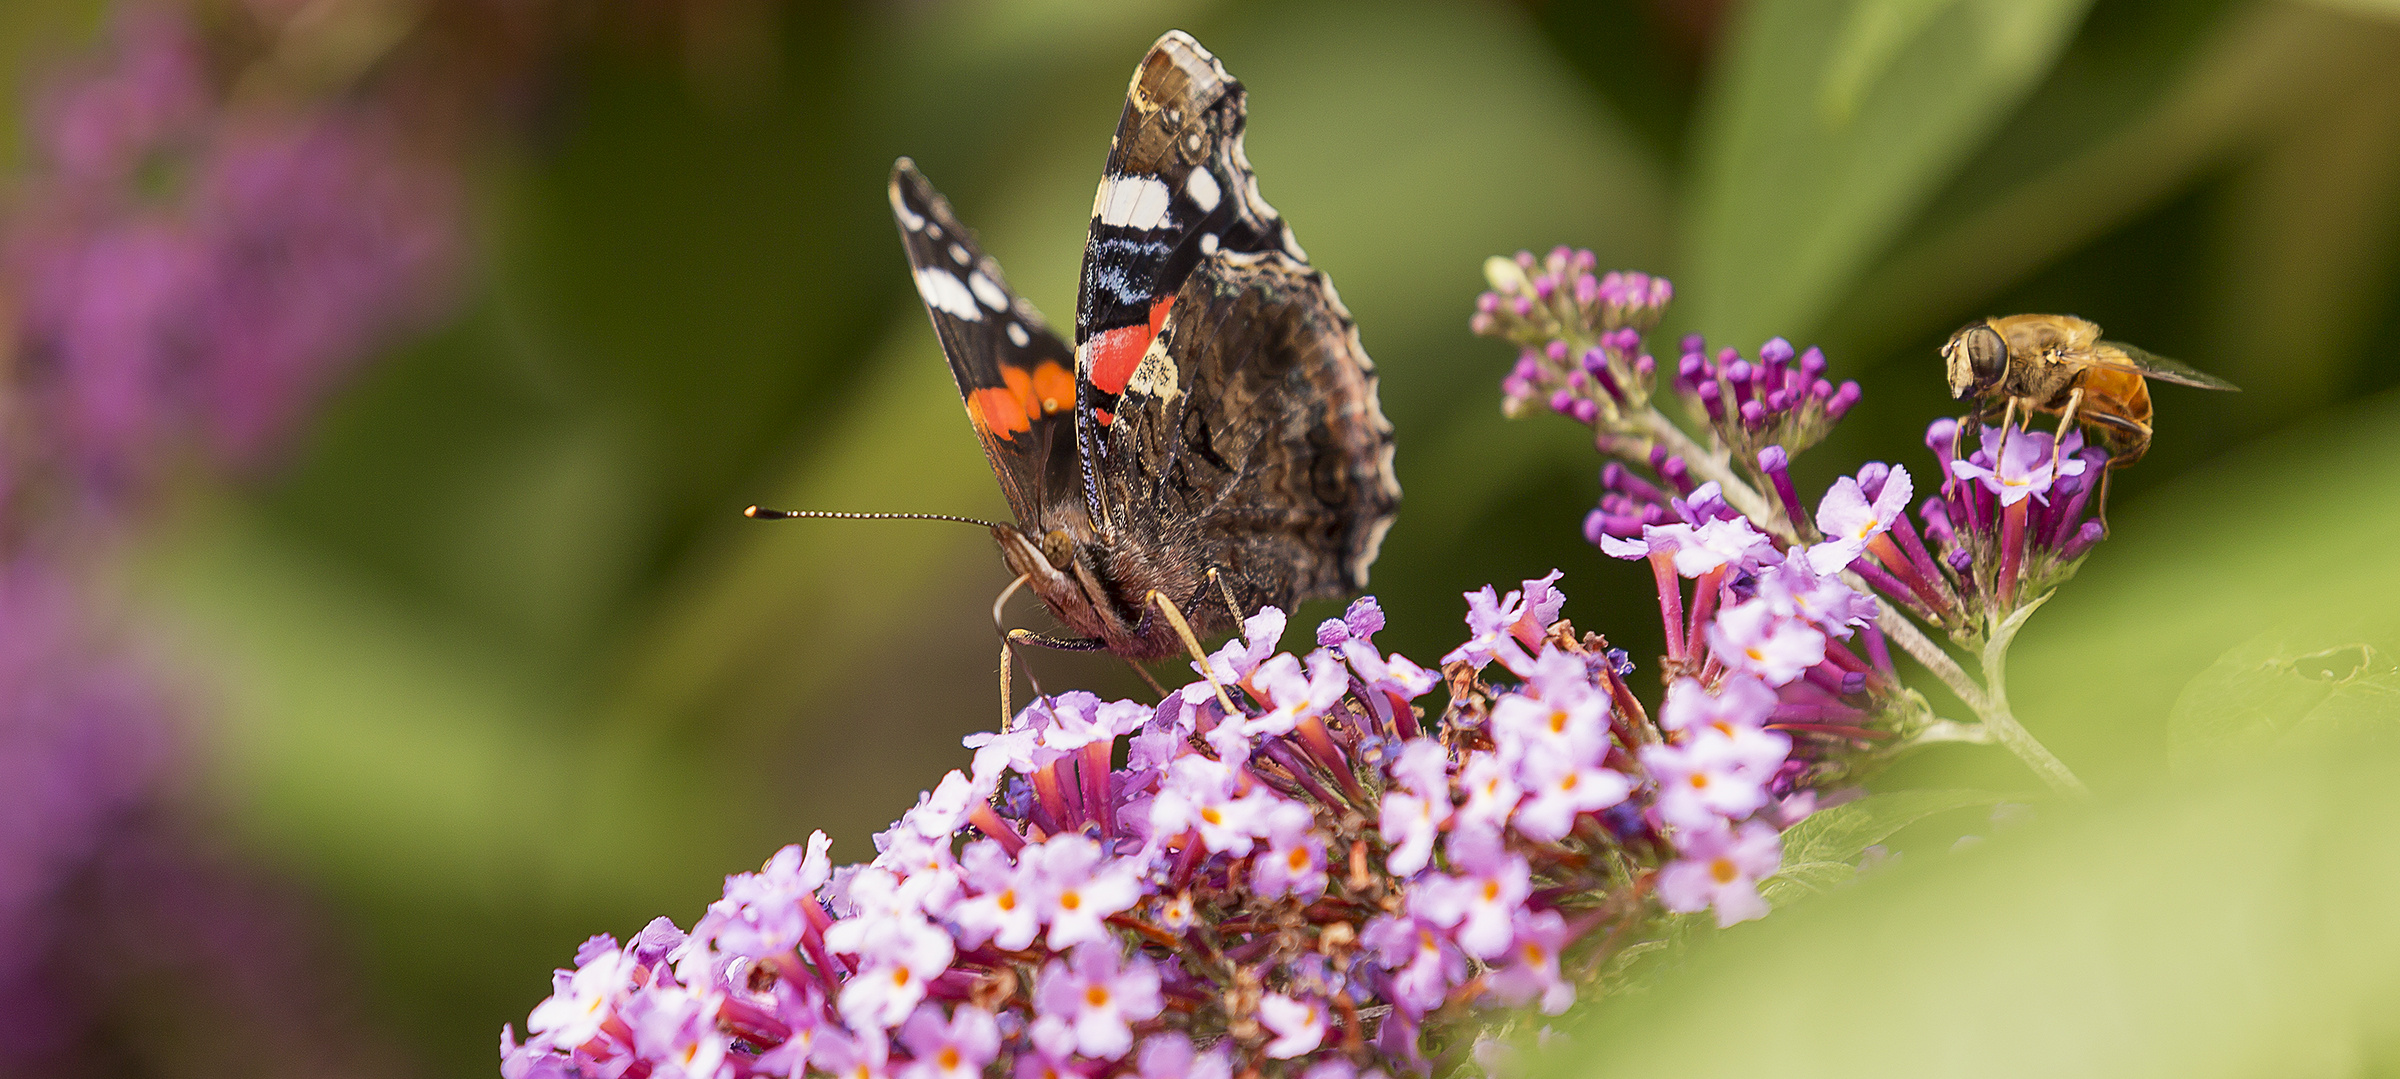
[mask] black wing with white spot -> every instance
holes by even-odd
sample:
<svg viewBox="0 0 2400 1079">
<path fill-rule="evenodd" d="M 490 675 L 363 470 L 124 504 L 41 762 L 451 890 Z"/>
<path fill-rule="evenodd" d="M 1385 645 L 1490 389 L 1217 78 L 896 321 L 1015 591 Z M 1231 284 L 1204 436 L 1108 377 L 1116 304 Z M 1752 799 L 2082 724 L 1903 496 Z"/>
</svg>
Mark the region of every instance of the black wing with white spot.
<svg viewBox="0 0 2400 1079">
<path fill-rule="evenodd" d="M 1186 34 L 1170 31 L 1155 44 L 1137 69 L 1095 202 L 1083 268 L 1077 319 L 1079 373 L 1077 427 L 1092 515 L 1122 552 L 1173 552 L 1172 562 L 1194 572 L 1164 575 L 1182 590 L 1169 593 L 1185 611 L 1224 610 L 1220 587 L 1245 614 L 1263 604 L 1282 606 L 1362 588 L 1401 492 L 1392 471 L 1392 430 L 1379 409 L 1376 369 L 1360 344 L 1355 325 L 1324 274 L 1312 267 L 1279 214 L 1263 200 L 1243 148 L 1247 94 L 1218 61 Z"/>
<path fill-rule="evenodd" d="M 1223 252 L 1250 253 L 1278 250 L 1306 262 L 1283 221 L 1261 197 L 1241 143 L 1246 119 L 1246 91 L 1205 48 L 1176 30 L 1160 38 L 1137 68 L 1093 205 L 1079 287 L 1076 338 L 1087 407 L 1110 413 L 1174 298 L 1196 265 Z"/>
<path fill-rule="evenodd" d="M 1017 519 L 1038 536 L 1045 528 L 1050 508 L 1072 508 L 1082 504 L 1072 423 L 1075 398 L 1074 353 L 1030 304 L 1010 291 L 996 261 L 984 254 L 941 196 L 905 157 L 895 163 L 888 192 L 917 288 L 932 321 L 972 423 Z"/>
</svg>

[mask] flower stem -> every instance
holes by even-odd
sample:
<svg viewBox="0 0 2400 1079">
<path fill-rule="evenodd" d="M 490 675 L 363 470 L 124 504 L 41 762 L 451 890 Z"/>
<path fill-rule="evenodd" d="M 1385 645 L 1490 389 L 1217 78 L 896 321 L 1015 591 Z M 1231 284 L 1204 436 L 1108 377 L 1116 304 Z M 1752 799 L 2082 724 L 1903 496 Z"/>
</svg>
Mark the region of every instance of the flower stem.
<svg viewBox="0 0 2400 1079">
<path fill-rule="evenodd" d="M 2090 792 L 2078 777 L 2015 719 L 2006 698 L 2006 657 L 2014 637 L 2029 616 L 2046 600 L 2045 596 L 2022 608 L 1993 629 L 1982 651 L 1985 692 L 1981 702 L 1971 701 L 1984 725 L 1999 743 L 2011 751 L 2056 792 L 2087 799 Z"/>
<path fill-rule="evenodd" d="M 2015 719 L 2008 703 L 2005 688 L 2006 653 L 2016 633 L 2035 607 L 2040 606 L 2039 600 L 1993 630 L 1982 652 L 1983 683 L 1979 685 L 1940 645 L 1924 635 L 1912 621 L 1888 604 L 1883 606 L 1876 622 L 1888 638 L 1934 673 L 1946 686 L 1974 711 L 1987 738 L 1968 738 L 1949 732 L 1938 738 L 1921 738 L 1917 741 L 1989 741 L 2009 749 L 2053 790 L 2086 798 L 2090 793 L 2080 779 Z"/>
<path fill-rule="evenodd" d="M 1736 510 L 1787 542 L 1796 542 L 1797 536 L 1778 508 L 1732 469 L 1727 455 L 1701 446 L 1654 406 L 1643 408 L 1636 417 L 1642 432 L 1664 447 L 1669 453 L 1682 458 L 1694 474 L 1719 483 L 1726 502 Z"/>
<path fill-rule="evenodd" d="M 1940 645 L 1929 638 L 1911 621 L 1890 604 L 1879 604 L 1877 624 L 1890 642 L 1895 644 L 1937 676 L 1957 696 L 1981 715 L 1985 695 L 1982 688 Z M 1852 586 L 1865 594 L 1866 590 L 1853 580 Z"/>
<path fill-rule="evenodd" d="M 1938 743 L 1991 744 L 1994 740 L 1992 731 L 1980 722 L 1964 723 L 1939 717 L 1901 743 L 1898 748 L 1907 749 Z"/>
</svg>

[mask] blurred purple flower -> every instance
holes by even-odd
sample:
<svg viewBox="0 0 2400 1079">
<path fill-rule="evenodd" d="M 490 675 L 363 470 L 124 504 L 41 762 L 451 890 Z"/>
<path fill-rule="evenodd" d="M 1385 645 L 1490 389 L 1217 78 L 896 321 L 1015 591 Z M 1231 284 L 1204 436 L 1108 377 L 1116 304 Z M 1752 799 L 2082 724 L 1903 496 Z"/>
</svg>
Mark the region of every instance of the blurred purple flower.
<svg viewBox="0 0 2400 1079">
<path fill-rule="evenodd" d="M 392 122 L 364 102 L 268 110 L 231 107 L 206 82 L 191 28 L 170 12 L 143 8 L 123 17 L 102 64 L 54 86 L 32 116 L 39 161 L 7 232 L 6 274 L 19 309 L 16 329 L 29 411 L 47 426 L 30 440 L 40 462 L 107 499 L 136 494 L 159 454 L 188 438 L 226 464 L 255 466 L 347 367 L 434 311 L 455 256 L 455 197 L 445 171 L 409 153 Z"/>
</svg>

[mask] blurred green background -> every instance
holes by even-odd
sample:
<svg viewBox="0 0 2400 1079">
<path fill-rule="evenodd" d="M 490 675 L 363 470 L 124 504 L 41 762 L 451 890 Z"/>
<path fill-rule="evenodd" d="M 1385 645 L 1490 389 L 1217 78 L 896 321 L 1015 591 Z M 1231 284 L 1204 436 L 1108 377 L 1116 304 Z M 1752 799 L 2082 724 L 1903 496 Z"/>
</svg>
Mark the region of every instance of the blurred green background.
<svg viewBox="0 0 2400 1079">
<path fill-rule="evenodd" d="M 2320 892 L 2313 861 L 2200 870 L 2225 841 L 2271 845 L 2315 821 L 2359 901 L 2391 910 L 2390 840 L 2359 822 L 2393 820 L 2382 757 L 2229 770 L 2192 746 L 2256 713 L 2300 731 L 2305 710 L 2206 713 L 2211 699 L 2332 692 L 2274 660 L 2355 641 L 2400 643 L 2400 573 L 2390 555 L 2400 491 L 2400 6 L 2363 0 L 1821 0 L 1546 2 L 772 4 L 756 0 L 647 4 L 642 32 L 584 32 L 558 51 L 540 110 L 474 159 L 474 272 L 451 322 L 362 370 L 277 473 L 240 490 L 186 489 L 138 576 L 207 698 L 206 799 L 252 856 L 311 884 L 350 941 L 374 1003 L 427 1074 L 490 1075 L 497 1026 L 521 1020 L 583 937 L 668 914 L 687 927 L 729 874 L 822 827 L 850 859 L 997 718 L 990 599 L 1008 579 L 983 533 L 939 524 L 745 522 L 743 505 L 1004 515 L 894 242 L 882 187 L 893 157 L 913 155 L 1038 307 L 1067 322 L 1090 197 L 1133 63 L 1164 28 L 1193 31 L 1252 91 L 1248 148 L 1265 190 L 1351 307 L 1380 366 L 1407 500 L 1374 573 L 1396 648 L 1429 663 L 1454 641 L 1462 591 L 1564 568 L 1571 617 L 1648 657 L 1658 650 L 1647 572 L 1602 557 L 1579 536 L 1601 462 L 1564 421 L 1503 422 L 1495 386 L 1511 357 L 1464 329 L 1485 255 L 1566 242 L 1675 279 L 1679 300 L 1665 329 L 1751 350 L 1773 334 L 1820 346 L 1867 397 L 1834 439 L 1799 462 L 1805 491 L 1871 457 L 1924 467 L 1923 425 L 1950 410 L 1933 347 L 1972 316 L 2064 310 L 2243 385 L 2241 396 L 2160 388 L 2154 451 L 2115 484 L 2114 536 L 2023 636 L 2012 689 L 2021 717 L 2116 804 L 2109 814 L 2028 832 L 2027 849 L 1941 877 L 1942 846 L 1911 852 L 1922 878 L 1826 903 L 1654 995 L 1610 1044 L 1692 1049 L 1724 979 L 1800 978 L 1841 964 L 1792 952 L 1866 925 L 1942 939 L 1976 903 L 2056 903 L 2027 882 L 2075 866 L 2110 903 L 2160 876 L 2101 852 L 2141 846 L 2180 895 L 2304 921 L 2275 903 Z M 98 4 L 0 14 L 0 61 L 23 73 L 92 39 Z M 1888 783 L 2031 786 L 1997 751 L 1951 750 L 1905 764 Z M 2133 989 L 2094 975 L 2071 983 L 2138 995 L 2150 956 L 2220 935 L 2198 914 L 2124 947 Z M 1121 664 L 1039 655 L 1044 684 L 1134 692 Z M 1926 994 L 2022 958 L 1999 946 L 1898 984 Z M 2194 973 L 2244 986 L 2313 970 L 2274 941 L 2250 943 L 2290 962 Z M 1976 932 L 2040 934 L 2069 957 L 2059 925 L 1988 921 Z M 2219 894 L 2228 875 L 2285 890 L 2254 902 Z M 2129 1009 L 2119 1031 L 2193 1020 Z M 2357 945 L 2389 956 L 2389 924 Z"/>
</svg>

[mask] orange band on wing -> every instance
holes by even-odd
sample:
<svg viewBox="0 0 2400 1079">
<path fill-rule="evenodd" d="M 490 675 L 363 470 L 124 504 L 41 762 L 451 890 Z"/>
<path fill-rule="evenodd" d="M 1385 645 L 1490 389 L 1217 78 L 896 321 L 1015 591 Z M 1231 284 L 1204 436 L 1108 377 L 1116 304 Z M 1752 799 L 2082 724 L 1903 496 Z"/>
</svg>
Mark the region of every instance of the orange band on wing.
<svg viewBox="0 0 2400 1079">
<path fill-rule="evenodd" d="M 1163 325 L 1175 301 L 1173 295 L 1152 304 L 1147 324 L 1113 329 L 1093 336 L 1086 344 L 1090 358 L 1089 370 L 1092 383 L 1103 392 L 1114 395 L 1122 393 L 1151 343 Z"/>
<path fill-rule="evenodd" d="M 1030 429 L 1030 421 L 1018 395 L 1007 388 L 983 388 L 970 391 L 966 398 L 966 405 L 971 419 L 979 429 L 988 431 L 1005 442 L 1016 434 Z"/>
<path fill-rule="evenodd" d="M 1015 399 L 1020 410 L 1029 420 L 1042 414 L 1034 398 L 1033 380 L 1031 375 L 1021 367 L 1003 364 L 1000 371 L 1007 390 Z"/>
<path fill-rule="evenodd" d="M 1090 338 L 1085 347 L 1089 350 L 1090 361 L 1089 370 L 1092 383 L 1101 391 L 1112 395 L 1122 393 L 1150 342 L 1152 334 L 1148 325 L 1136 325 L 1106 331 Z"/>
<path fill-rule="evenodd" d="M 1050 415 L 1070 407 L 1075 400 L 1075 385 L 1072 375 L 1056 361 L 1045 361 L 1034 370 L 1031 378 L 1032 398 L 1040 415 Z"/>
</svg>

